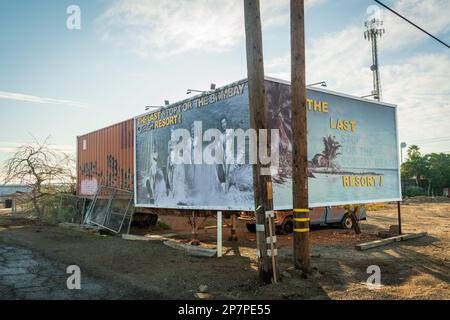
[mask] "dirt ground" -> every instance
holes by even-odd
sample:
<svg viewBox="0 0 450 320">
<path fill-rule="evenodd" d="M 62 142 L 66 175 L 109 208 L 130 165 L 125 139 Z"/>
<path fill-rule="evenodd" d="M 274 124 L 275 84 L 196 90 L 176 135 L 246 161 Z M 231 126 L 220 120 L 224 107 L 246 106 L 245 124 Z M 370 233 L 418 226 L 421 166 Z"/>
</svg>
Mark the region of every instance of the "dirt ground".
<svg viewBox="0 0 450 320">
<path fill-rule="evenodd" d="M 311 253 L 314 272 L 306 277 L 292 267 L 292 236 L 278 236 L 279 260 L 282 283 L 264 286 L 258 285 L 257 259 L 255 255 L 256 237 L 247 231 L 243 223 L 239 223 L 238 242 L 224 241 L 225 256 L 221 258 L 194 258 L 182 251 L 170 248 L 157 241 L 144 242 L 123 240 L 119 237 L 100 235 L 78 230 L 46 225 L 0 212 L 0 298 L 7 299 L 122 299 L 193 299 L 202 284 L 208 286 L 208 293 L 215 299 L 450 299 L 450 252 L 450 201 L 430 202 L 426 198 L 407 201 L 402 207 L 404 233 L 428 232 L 428 236 L 360 252 L 354 248 L 356 244 L 377 239 L 377 232 L 397 223 L 397 212 L 395 204 L 372 206 L 368 214 L 368 220 L 362 223 L 363 234 L 355 235 L 353 231 L 331 228 L 316 228 L 311 233 Z M 152 230 L 152 234 L 176 233 L 177 239 L 190 239 L 189 226 L 186 218 L 164 216 L 160 219 L 171 226 L 171 230 Z M 82 291 L 67 294 L 65 268 L 69 265 L 78 265 L 82 273 Z M 370 290 L 366 284 L 368 277 L 367 268 L 373 265 L 379 266 L 381 271 L 381 289 Z M 200 230 L 199 237 L 205 247 L 215 247 L 215 229 Z M 214 219 L 210 219 L 205 225 L 215 225 Z M 224 229 L 224 240 L 229 234 L 229 229 Z M 150 232 L 139 230 L 143 234 Z"/>
</svg>

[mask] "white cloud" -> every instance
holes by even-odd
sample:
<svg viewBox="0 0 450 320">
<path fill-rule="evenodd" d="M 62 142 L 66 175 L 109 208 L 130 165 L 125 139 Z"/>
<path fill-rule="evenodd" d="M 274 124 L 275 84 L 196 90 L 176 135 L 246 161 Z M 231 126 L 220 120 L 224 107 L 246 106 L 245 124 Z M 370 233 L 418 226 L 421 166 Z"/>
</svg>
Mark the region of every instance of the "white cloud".
<svg viewBox="0 0 450 320">
<path fill-rule="evenodd" d="M 20 147 L 24 145 L 30 145 L 30 143 L 24 142 L 20 143 L 16 142 L 5 142 L 0 141 L 0 152 L 7 153 L 15 153 L 19 147 Z M 68 153 L 66 154 L 71 154 L 75 153 L 76 149 L 77 148 L 73 145 L 55 145 L 51 144 L 50 143 L 49 148 L 57 152 Z M 38 146 L 36 144 L 32 143 L 31 144 L 31 145 Z"/>
<path fill-rule="evenodd" d="M 416 24 L 422 27 L 427 31 L 437 36 L 450 31 L 450 20 L 447 15 L 450 11 L 450 1 L 446 0 L 402 0 L 395 2 L 394 9 Z M 413 26 L 407 23 L 389 11 L 385 10 L 383 15 L 387 32 L 383 41 L 384 48 L 387 50 L 395 50 L 407 45 L 414 43 L 419 43 L 424 40 L 429 39 L 429 36 L 423 33 Z"/>
<path fill-rule="evenodd" d="M 385 85 L 384 94 L 385 100 L 394 102 L 399 105 L 399 126 L 401 137 L 411 143 L 422 144 L 425 151 L 440 147 L 442 151 L 450 151 L 449 142 L 435 143 L 423 141 L 431 138 L 450 137 L 448 130 L 448 123 L 450 119 L 450 83 L 449 79 L 450 61 L 450 54 L 440 53 L 417 55 L 407 60 L 402 65 L 387 65 L 383 70 L 384 81 Z"/>
<path fill-rule="evenodd" d="M 212 0 L 173 0 L 169 1 L 155 0 L 116 0 L 109 9 L 96 20 L 98 37 L 105 41 L 113 43 L 123 49 L 129 50 L 141 56 L 167 56 L 184 53 L 190 51 L 199 51 L 219 53 L 230 49 L 237 45 L 244 37 L 244 23 L 243 0 L 235 0 L 220 1 Z M 288 13 L 289 0 L 262 0 L 261 7 L 263 22 L 263 27 L 267 28 L 288 23 L 289 19 Z M 307 7 L 323 3 L 327 0 L 307 0 Z"/>
<path fill-rule="evenodd" d="M 64 106 L 80 108 L 86 108 L 88 104 L 84 103 L 75 101 L 57 99 L 49 98 L 44 98 L 36 96 L 21 93 L 17 93 L 0 91 L 0 99 L 14 100 L 16 101 L 29 102 L 43 104 L 61 105 Z"/>
<path fill-rule="evenodd" d="M 385 25 L 387 32 L 380 43 L 381 76 L 384 100 L 398 105 L 400 138 L 409 143 L 422 142 L 424 153 L 435 150 L 450 151 L 449 140 L 431 143 L 431 140 L 437 137 L 449 137 L 448 126 L 450 119 L 450 53 L 443 45 L 441 50 L 431 53 L 409 53 L 417 47 L 427 48 L 426 44 L 433 40 L 397 17 L 385 11 Z M 360 25 L 351 25 L 341 31 L 328 34 L 312 40 L 307 48 L 306 58 L 308 83 L 327 81 L 330 89 L 360 96 L 370 94 L 372 89 L 372 73 L 369 68 L 372 62 L 370 45 L 362 36 L 364 26 Z M 438 35 L 450 31 L 450 21 L 445 13 L 450 11 L 450 1 L 433 0 L 425 1 L 398 1 L 396 9 L 431 32 Z M 290 80 L 290 53 L 284 56 L 276 58 L 266 63 L 266 74 L 284 79 Z M 384 53 L 395 53 L 398 58 L 389 63 L 383 61 Z"/>
</svg>

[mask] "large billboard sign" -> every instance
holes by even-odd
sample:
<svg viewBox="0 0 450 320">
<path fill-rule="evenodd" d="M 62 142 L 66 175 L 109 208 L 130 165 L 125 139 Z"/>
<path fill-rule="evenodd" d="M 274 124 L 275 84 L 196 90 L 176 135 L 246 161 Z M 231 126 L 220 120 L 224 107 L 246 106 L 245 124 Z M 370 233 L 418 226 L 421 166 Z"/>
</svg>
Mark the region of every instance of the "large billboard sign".
<svg viewBox="0 0 450 320">
<path fill-rule="evenodd" d="M 262 136 L 249 130 L 248 84 L 245 80 L 223 88 L 179 103 L 155 112 L 135 118 L 135 203 L 137 207 L 215 210 L 254 211 L 252 162 L 262 160 L 255 148 Z M 308 114 L 309 201 L 311 207 L 401 200 L 396 112 L 395 106 L 355 98 L 320 89 L 308 89 L 306 107 Z M 271 173 L 273 180 L 275 210 L 292 209 L 292 170 L 291 113 L 291 86 L 278 80 L 266 80 L 269 125 L 271 130 Z"/>
<path fill-rule="evenodd" d="M 397 115 L 395 106 L 356 98 L 321 89 L 308 89 L 306 107 L 308 114 L 308 170 L 309 202 L 311 207 L 393 201 L 401 200 L 398 139 L 397 132 Z M 266 81 L 270 127 L 280 129 L 280 163 L 278 174 L 273 174 L 274 188 L 274 204 L 277 209 L 292 209 L 292 154 L 290 113 L 291 103 L 291 88 L 290 84 L 275 81 Z"/>
<path fill-rule="evenodd" d="M 253 206 L 252 168 L 250 164 L 227 164 L 224 151 L 229 137 L 226 130 L 235 129 L 249 129 L 248 88 L 246 81 L 241 81 L 211 93 L 190 99 L 162 110 L 139 117 L 135 121 L 136 131 L 136 172 L 135 195 L 136 206 L 160 208 L 179 208 L 229 210 L 251 210 Z M 181 128 L 188 136 L 181 151 L 176 149 L 180 141 L 171 139 L 173 133 Z M 207 153 L 209 149 L 218 150 L 214 155 L 223 160 L 221 164 L 201 156 Z M 206 137 L 205 133 L 212 129 L 216 131 L 216 137 Z"/>
</svg>

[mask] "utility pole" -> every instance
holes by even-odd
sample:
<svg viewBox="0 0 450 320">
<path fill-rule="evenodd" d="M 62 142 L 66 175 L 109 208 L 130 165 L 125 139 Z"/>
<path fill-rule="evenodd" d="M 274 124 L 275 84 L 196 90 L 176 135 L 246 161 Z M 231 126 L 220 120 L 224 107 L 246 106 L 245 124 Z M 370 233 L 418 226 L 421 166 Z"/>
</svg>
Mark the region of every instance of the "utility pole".
<svg viewBox="0 0 450 320">
<path fill-rule="evenodd" d="M 402 235 L 402 225 L 401 206 L 401 201 L 398 201 L 397 204 L 398 221 L 398 225 L 399 235 Z M 400 163 L 400 169 L 403 163 L 403 149 L 407 147 L 407 144 L 404 142 L 403 141 L 400 145 L 401 158 Z M 401 181 L 400 179 L 400 184 L 402 184 Z M 400 195 L 401 197 L 403 196 L 401 195 Z"/>
<path fill-rule="evenodd" d="M 383 27 L 383 20 L 378 18 L 374 18 L 365 22 L 366 30 L 364 34 L 365 39 L 371 42 L 372 48 L 372 56 L 373 64 L 371 67 L 373 74 L 373 90 L 372 94 L 375 100 L 381 101 L 382 99 L 381 81 L 380 77 L 378 57 L 378 39 L 385 33 L 385 29 Z"/>
<path fill-rule="evenodd" d="M 260 133 L 260 130 L 268 128 L 267 115 L 267 107 L 264 82 L 264 68 L 261 23 L 260 8 L 260 0 L 244 0 L 245 23 L 247 58 L 248 82 L 250 117 L 250 127 Z M 253 168 L 253 179 L 255 206 L 257 241 L 259 260 L 259 278 L 261 283 L 266 283 L 277 282 L 278 277 L 277 258 L 277 253 L 274 244 L 275 235 L 269 231 L 275 231 L 273 219 L 273 196 L 271 175 L 266 175 L 267 171 L 270 173 L 270 168 L 265 168 L 257 161 Z M 269 144 L 271 144 L 267 138 L 268 150 L 271 150 Z"/>
<path fill-rule="evenodd" d="M 308 192 L 308 160 L 307 137 L 306 83 L 305 50 L 304 11 L 304 0 L 291 0 L 291 59 L 292 67 L 291 71 L 292 81 L 292 129 L 293 163 L 292 173 L 293 185 L 294 231 L 294 241 L 293 246 L 295 267 L 301 269 L 306 273 L 310 272 L 309 229 L 310 222 Z"/>
</svg>

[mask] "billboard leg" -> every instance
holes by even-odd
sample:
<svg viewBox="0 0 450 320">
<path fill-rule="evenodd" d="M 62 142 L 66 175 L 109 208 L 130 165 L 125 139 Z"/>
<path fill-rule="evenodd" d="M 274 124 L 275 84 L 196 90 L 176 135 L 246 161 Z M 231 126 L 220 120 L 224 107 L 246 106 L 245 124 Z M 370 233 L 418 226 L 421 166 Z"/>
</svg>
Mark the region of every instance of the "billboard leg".
<svg viewBox="0 0 450 320">
<path fill-rule="evenodd" d="M 198 239 L 197 227 L 196 220 L 196 215 L 195 211 L 192 211 L 192 220 L 190 219 L 192 230 L 192 236 L 191 245 L 195 245 L 196 246 L 200 245 L 200 243 Z"/>
<path fill-rule="evenodd" d="M 360 206 L 359 206 L 354 210 L 349 210 L 351 211 L 349 215 L 353 223 L 353 228 L 356 234 L 361 234 L 360 223 L 359 225 L 360 210 Z"/>
<path fill-rule="evenodd" d="M 231 214 L 231 233 L 229 239 L 229 241 L 236 241 L 238 240 L 236 231 L 237 227 L 237 217 L 234 213 L 232 216 Z"/>
<path fill-rule="evenodd" d="M 218 258 L 222 257 L 222 212 L 220 211 L 218 212 L 217 213 L 217 256 Z"/>
</svg>

